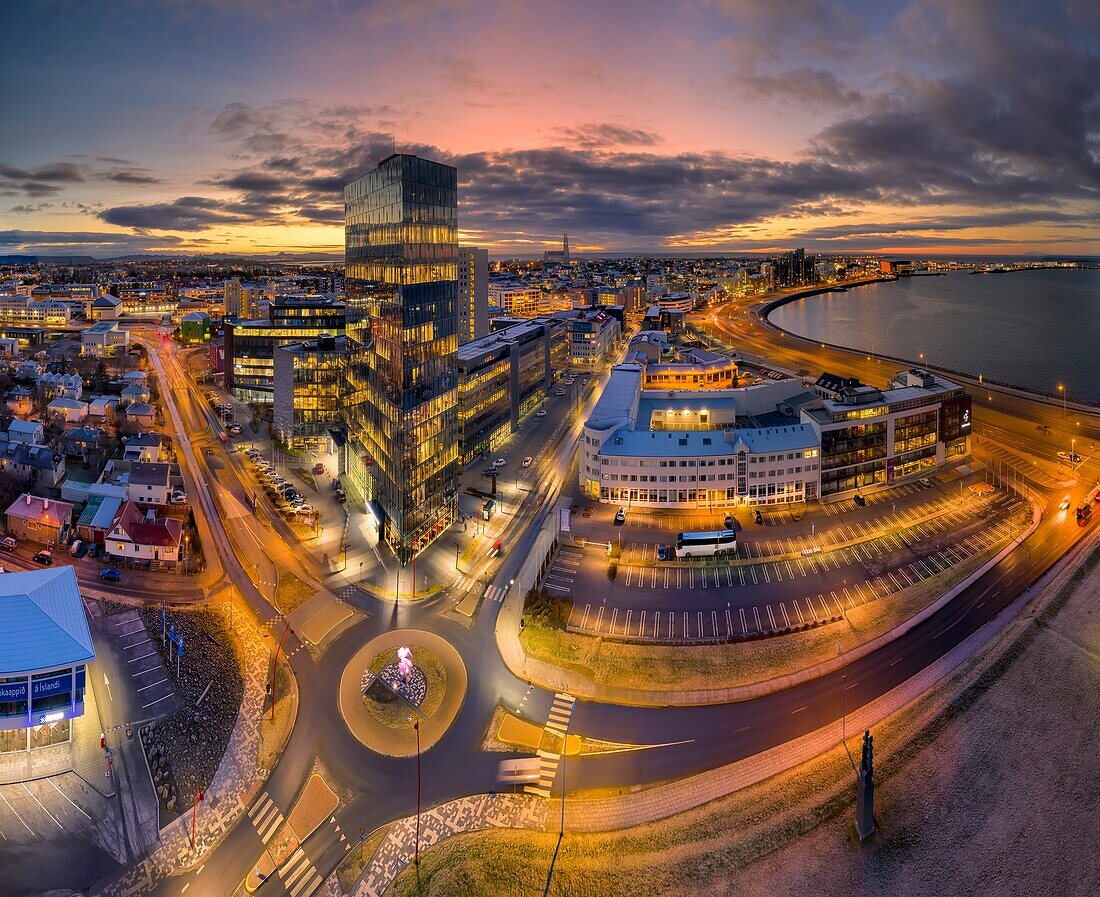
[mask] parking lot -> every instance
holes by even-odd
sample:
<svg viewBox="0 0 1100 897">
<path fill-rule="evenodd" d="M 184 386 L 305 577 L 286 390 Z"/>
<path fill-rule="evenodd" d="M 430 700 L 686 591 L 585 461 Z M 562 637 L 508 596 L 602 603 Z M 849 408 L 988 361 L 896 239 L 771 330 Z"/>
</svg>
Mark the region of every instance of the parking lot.
<svg viewBox="0 0 1100 897">
<path fill-rule="evenodd" d="M 103 623 L 114 638 L 119 680 L 111 682 L 113 700 L 127 699 L 131 720 L 142 720 L 164 716 L 176 710 L 177 704 L 173 685 L 154 640 L 161 637 L 160 632 L 150 634 L 136 609 L 129 609 L 105 619 Z"/>
</svg>

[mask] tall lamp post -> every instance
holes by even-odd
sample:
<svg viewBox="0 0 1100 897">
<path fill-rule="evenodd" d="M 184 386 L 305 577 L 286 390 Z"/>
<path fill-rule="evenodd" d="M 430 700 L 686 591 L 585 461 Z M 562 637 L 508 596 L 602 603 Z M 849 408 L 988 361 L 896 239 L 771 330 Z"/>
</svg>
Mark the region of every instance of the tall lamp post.
<svg viewBox="0 0 1100 897">
<path fill-rule="evenodd" d="M 1064 384 L 1058 384 L 1058 391 L 1062 394 L 1063 400 L 1063 417 L 1067 417 L 1067 392 L 1065 388 Z"/>
<path fill-rule="evenodd" d="M 559 836 L 548 872 L 543 897 L 548 897 L 553 872 L 564 834 L 565 801 L 566 781 L 566 763 L 568 743 L 568 733 L 571 720 L 567 720 L 565 731 L 563 737 L 563 751 L 561 757 L 562 789 Z"/>
<path fill-rule="evenodd" d="M 421 758 L 419 724 L 419 719 L 414 722 L 414 730 L 416 734 L 417 750 L 417 808 L 416 831 L 416 839 L 414 849 L 414 863 L 418 868 L 419 862 L 420 820 L 421 806 Z"/>
</svg>

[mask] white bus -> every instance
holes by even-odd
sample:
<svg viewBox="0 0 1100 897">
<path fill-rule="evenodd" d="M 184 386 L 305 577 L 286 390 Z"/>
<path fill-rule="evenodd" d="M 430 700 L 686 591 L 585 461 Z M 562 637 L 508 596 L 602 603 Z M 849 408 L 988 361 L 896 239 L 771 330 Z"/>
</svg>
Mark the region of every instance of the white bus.
<svg viewBox="0 0 1100 897">
<path fill-rule="evenodd" d="M 701 557 L 736 552 L 737 548 L 736 533 L 732 529 L 713 532 L 679 533 L 675 545 L 676 557 L 681 558 Z"/>
</svg>

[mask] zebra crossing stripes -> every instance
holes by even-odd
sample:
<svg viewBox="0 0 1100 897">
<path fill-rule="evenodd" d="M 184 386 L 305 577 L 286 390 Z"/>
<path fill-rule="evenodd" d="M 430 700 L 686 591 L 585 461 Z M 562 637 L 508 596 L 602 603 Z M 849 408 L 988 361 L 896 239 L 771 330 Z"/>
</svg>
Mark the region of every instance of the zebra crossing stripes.
<svg viewBox="0 0 1100 897">
<path fill-rule="evenodd" d="M 284 816 L 267 793 L 263 792 L 258 800 L 247 813 L 262 842 L 266 845 L 284 820 Z"/>
<path fill-rule="evenodd" d="M 324 880 L 302 849 L 298 847 L 287 862 L 279 869 L 278 874 L 284 886 L 289 892 L 292 897 L 310 897 L 317 889 Z"/>
<path fill-rule="evenodd" d="M 537 754 L 541 762 L 539 783 L 525 785 L 524 792 L 545 798 L 549 798 L 560 760 L 560 754 L 546 751 L 538 750 Z"/>
<path fill-rule="evenodd" d="M 575 702 L 575 698 L 570 695 L 558 693 L 555 697 L 550 709 L 548 719 L 545 728 L 558 734 L 565 735 Z"/>
<path fill-rule="evenodd" d="M 491 584 L 483 595 L 486 599 L 500 603 L 503 602 L 505 591 L 499 587 Z"/>
</svg>

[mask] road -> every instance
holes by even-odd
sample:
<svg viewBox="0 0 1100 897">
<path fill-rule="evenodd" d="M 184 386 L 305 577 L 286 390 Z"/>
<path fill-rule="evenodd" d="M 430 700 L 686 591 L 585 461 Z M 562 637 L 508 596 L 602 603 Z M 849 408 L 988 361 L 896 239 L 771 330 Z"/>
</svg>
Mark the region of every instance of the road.
<svg viewBox="0 0 1100 897">
<path fill-rule="evenodd" d="M 572 730 L 597 738 L 645 744 L 688 739 L 682 746 L 570 761 L 570 788 L 644 783 L 668 779 L 731 762 L 839 720 L 843 693 L 846 707 L 852 710 L 889 690 L 943 654 L 1010 603 L 1023 588 L 1062 555 L 1085 531 L 1051 513 L 1028 543 L 1030 557 L 1017 551 L 971 586 L 959 598 L 899 640 L 832 675 L 747 703 L 688 708 L 646 709 L 579 701 L 574 711 Z M 434 600 L 397 604 L 358 593 L 353 599 L 369 616 L 332 643 L 319 665 L 303 650 L 291 660 L 302 697 L 297 725 L 259 800 L 270 798 L 284 815 L 290 810 L 315 754 L 355 797 L 339 809 L 335 818 L 343 831 L 369 830 L 415 810 L 415 760 L 384 758 L 365 750 L 342 725 L 336 704 L 337 685 L 345 662 L 372 636 L 397 627 L 427 628 L 450 641 L 462 657 L 470 674 L 468 694 L 458 718 L 441 742 L 423 758 L 423 804 L 494 789 L 496 764 L 504 755 L 483 753 L 478 747 L 495 706 L 523 707 L 529 720 L 544 721 L 553 697 L 511 675 L 496 652 L 494 634 L 500 603 L 484 600 L 470 628 L 443 614 L 454 602 L 448 594 Z M 253 537 L 277 563 L 320 578 L 324 574 L 305 552 L 295 552 L 278 531 L 265 529 L 249 515 L 223 521 L 211 497 L 221 485 L 240 498 L 247 494 L 242 472 L 216 448 L 207 456 L 203 440 L 212 440 L 212 422 L 170 352 L 154 356 L 169 413 L 181 434 L 190 475 L 204 485 L 189 494 L 201 496 L 202 512 L 231 581 L 260 620 L 270 619 L 276 612 L 233 551 Z M 473 571 L 502 590 L 515 574 L 534 540 L 540 516 L 553 511 L 557 497 L 576 495 L 575 446 L 567 440 L 558 450 L 547 450 L 533 471 L 550 492 L 539 506 L 529 498 L 506 529 L 508 552 Z M 243 879 L 265 847 L 247 815 L 207 859 L 200 872 L 158 883 L 155 893 L 222 895 Z M 305 845 L 306 854 L 322 876 L 332 870 L 345 853 L 332 825 L 324 825 Z M 1014 432 L 1026 428 L 1051 417 L 1048 407 L 1022 402 L 1011 418 Z M 261 895 L 287 893 L 279 880 L 262 885 Z M 580 413 L 565 428 L 574 436 L 580 427 Z M 1085 434 L 1096 430 L 1092 419 L 1083 422 Z"/>
</svg>

